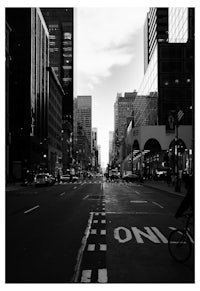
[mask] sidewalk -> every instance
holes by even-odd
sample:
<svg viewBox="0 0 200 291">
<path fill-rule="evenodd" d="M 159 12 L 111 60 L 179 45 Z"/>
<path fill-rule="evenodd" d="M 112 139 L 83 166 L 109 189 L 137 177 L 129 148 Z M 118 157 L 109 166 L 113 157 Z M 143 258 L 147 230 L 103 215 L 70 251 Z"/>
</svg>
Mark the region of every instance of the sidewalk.
<svg viewBox="0 0 200 291">
<path fill-rule="evenodd" d="M 27 185 L 26 186 L 22 185 L 22 182 L 18 182 L 16 183 L 9 183 L 6 185 L 5 186 L 5 190 L 6 192 L 15 191 L 26 188 L 27 187 L 29 187 L 33 185 L 33 183 L 31 183 Z"/>
<path fill-rule="evenodd" d="M 179 192 L 175 192 L 175 186 L 170 184 L 169 186 L 166 182 L 167 181 L 156 181 L 146 180 L 142 185 L 146 187 L 162 190 L 170 193 L 175 194 L 179 196 L 185 196 L 186 192 L 185 186 L 183 185 L 181 185 L 181 191 Z"/>
</svg>

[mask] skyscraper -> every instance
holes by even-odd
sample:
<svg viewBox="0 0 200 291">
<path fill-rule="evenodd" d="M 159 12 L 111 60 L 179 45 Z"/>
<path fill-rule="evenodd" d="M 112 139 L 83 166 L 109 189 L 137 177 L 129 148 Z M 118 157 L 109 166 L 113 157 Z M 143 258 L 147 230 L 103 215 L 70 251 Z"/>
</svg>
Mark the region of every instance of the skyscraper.
<svg viewBox="0 0 200 291">
<path fill-rule="evenodd" d="M 43 159 L 47 156 L 48 122 L 48 105 L 49 83 L 48 73 L 49 59 L 49 33 L 42 15 L 39 8 L 6 8 L 6 21 L 11 29 L 10 34 L 9 54 L 12 60 L 9 66 L 10 73 L 9 82 L 9 97 L 9 108 L 6 109 L 9 111 L 9 127 L 11 139 L 10 150 L 10 174 L 13 179 L 20 179 L 26 176 L 27 171 L 34 170 L 43 163 L 47 162 Z"/>
<path fill-rule="evenodd" d="M 148 64 L 142 82 L 138 91 L 138 95 L 146 95 L 157 96 L 158 100 L 158 124 L 167 126 L 169 117 L 170 114 L 179 108 L 185 113 L 180 123 L 189 125 L 192 124 L 192 113 L 189 109 L 192 105 L 194 97 L 194 8 L 150 8 L 144 28 L 145 38 L 145 44 L 148 43 L 145 47 L 144 57 L 146 57 L 145 64 Z"/>
<path fill-rule="evenodd" d="M 144 56 L 145 72 L 154 52 L 156 46 L 158 42 L 167 42 L 168 40 L 168 8 L 150 8 L 149 12 L 148 12 L 144 26 Z"/>
<path fill-rule="evenodd" d="M 41 8 L 44 18 L 48 27 L 49 33 L 49 53 L 50 65 L 54 70 L 62 86 L 65 93 L 63 100 L 63 104 L 62 108 L 63 112 L 63 120 L 67 120 L 73 122 L 73 8 Z"/>
<path fill-rule="evenodd" d="M 120 96 L 118 92 L 117 96 L 116 101 L 114 105 L 114 109 L 115 127 L 115 133 L 117 130 L 117 134 L 120 142 L 123 138 L 126 125 L 126 118 L 131 116 L 134 108 L 134 102 L 137 95 L 137 92 L 135 91 L 133 92 L 125 92 L 124 97 Z"/>
<path fill-rule="evenodd" d="M 85 132 L 87 138 L 89 143 L 89 147 L 91 150 L 92 140 L 91 142 L 92 134 L 92 97 L 90 96 L 78 96 L 77 99 L 77 123 L 79 123 L 82 127 Z"/>
<path fill-rule="evenodd" d="M 113 151 L 113 147 L 114 133 L 113 131 L 109 131 L 109 163 L 111 163 Z"/>
</svg>

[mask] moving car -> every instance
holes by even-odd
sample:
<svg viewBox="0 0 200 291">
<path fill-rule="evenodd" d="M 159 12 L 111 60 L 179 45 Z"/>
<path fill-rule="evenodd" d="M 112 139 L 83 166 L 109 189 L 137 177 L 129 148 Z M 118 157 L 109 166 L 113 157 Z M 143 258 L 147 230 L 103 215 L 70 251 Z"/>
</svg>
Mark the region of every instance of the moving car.
<svg viewBox="0 0 200 291">
<path fill-rule="evenodd" d="M 63 182 L 69 182 L 70 180 L 70 174 L 63 174 L 60 179 L 62 183 Z"/>
<path fill-rule="evenodd" d="M 35 185 L 37 186 L 42 185 L 40 186 L 45 185 L 50 185 L 52 184 L 52 180 L 50 175 L 46 173 L 39 173 L 38 175 L 37 173 L 34 179 Z"/>
<path fill-rule="evenodd" d="M 78 177 L 75 175 L 76 176 L 72 176 L 72 182 L 74 182 L 78 181 Z"/>
</svg>

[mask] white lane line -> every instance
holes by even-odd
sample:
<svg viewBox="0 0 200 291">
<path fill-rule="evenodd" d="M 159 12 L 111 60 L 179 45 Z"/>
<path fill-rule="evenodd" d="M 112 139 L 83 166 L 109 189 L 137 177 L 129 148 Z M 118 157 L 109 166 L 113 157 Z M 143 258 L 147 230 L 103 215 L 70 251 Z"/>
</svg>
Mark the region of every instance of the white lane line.
<svg viewBox="0 0 200 291">
<path fill-rule="evenodd" d="M 106 220 L 101 220 L 101 223 L 104 224 L 106 223 Z"/>
<path fill-rule="evenodd" d="M 107 274 L 107 269 L 99 269 L 98 272 L 98 282 L 101 283 L 107 283 L 108 279 Z"/>
<path fill-rule="evenodd" d="M 142 195 L 137 191 L 135 189 L 135 193 L 138 195 Z"/>
<path fill-rule="evenodd" d="M 58 195 L 61 196 L 62 196 L 66 193 L 64 192 L 60 194 Z"/>
<path fill-rule="evenodd" d="M 98 223 L 98 220 L 93 220 L 93 223 Z"/>
<path fill-rule="evenodd" d="M 24 210 L 24 214 L 26 214 L 38 208 L 39 206 L 40 208 L 40 205 L 36 205 L 38 206 L 32 207 L 32 208 L 25 211 Z"/>
<path fill-rule="evenodd" d="M 94 213 L 92 212 L 91 211 L 90 216 L 88 222 L 88 224 L 85 231 L 84 237 L 82 239 L 81 246 L 79 250 L 76 262 L 74 273 L 74 275 L 72 279 L 72 282 L 76 282 L 77 284 L 80 272 L 80 268 L 82 260 L 84 250 L 86 246 L 87 239 L 90 233 L 91 226 L 93 218 Z M 90 271 L 91 273 L 91 270 Z M 91 274 L 90 275 L 91 277 Z"/>
<path fill-rule="evenodd" d="M 91 251 L 95 251 L 95 244 L 88 244 L 88 249 L 86 250 Z"/>
<path fill-rule="evenodd" d="M 106 235 L 106 230 L 101 230 L 100 233 L 102 235 Z"/>
<path fill-rule="evenodd" d="M 89 196 L 90 195 L 86 195 L 83 199 L 84 200 L 88 198 Z"/>
<path fill-rule="evenodd" d="M 91 278 L 92 270 L 83 270 L 82 272 L 81 283 L 87 283 L 91 282 Z"/>
<path fill-rule="evenodd" d="M 73 187 L 73 189 L 76 189 L 78 187 Z"/>
<path fill-rule="evenodd" d="M 163 209 L 164 207 L 160 204 L 156 202 L 152 201 L 152 205 L 153 204 Z"/>
<path fill-rule="evenodd" d="M 134 200 L 130 201 L 130 203 L 147 203 L 147 201 L 137 200 Z"/>
<path fill-rule="evenodd" d="M 100 251 L 106 251 L 107 249 L 107 245 L 105 244 L 100 244 Z"/>
</svg>

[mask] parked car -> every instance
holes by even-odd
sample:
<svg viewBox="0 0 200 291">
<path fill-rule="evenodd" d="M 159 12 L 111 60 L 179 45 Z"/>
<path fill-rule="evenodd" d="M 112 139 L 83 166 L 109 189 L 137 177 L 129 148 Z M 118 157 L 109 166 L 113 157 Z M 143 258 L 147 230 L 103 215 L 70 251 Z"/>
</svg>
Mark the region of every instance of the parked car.
<svg viewBox="0 0 200 291">
<path fill-rule="evenodd" d="M 34 179 L 35 185 L 37 186 L 42 185 L 40 186 L 45 185 L 50 185 L 52 184 L 52 180 L 50 175 L 46 173 L 39 173 L 38 175 L 37 173 Z"/>
<path fill-rule="evenodd" d="M 69 182 L 70 180 L 70 174 L 63 174 L 60 179 L 62 183 L 63 182 Z"/>
</svg>

